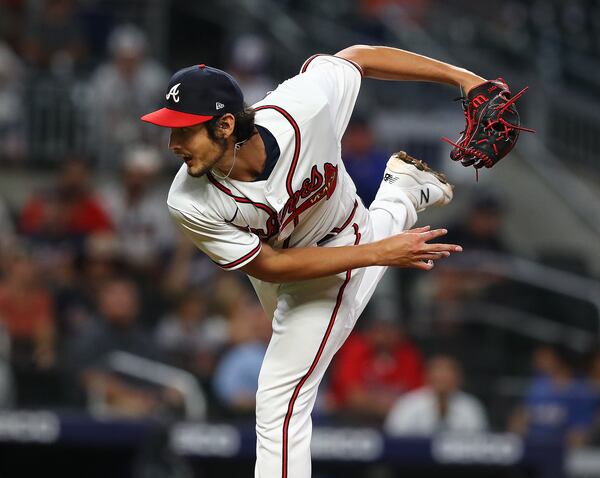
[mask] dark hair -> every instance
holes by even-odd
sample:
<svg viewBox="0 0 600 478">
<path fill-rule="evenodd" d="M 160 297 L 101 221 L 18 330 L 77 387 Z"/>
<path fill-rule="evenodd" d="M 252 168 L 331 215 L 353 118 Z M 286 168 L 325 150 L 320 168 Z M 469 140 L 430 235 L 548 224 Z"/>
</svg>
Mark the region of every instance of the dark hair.
<svg viewBox="0 0 600 478">
<path fill-rule="evenodd" d="M 233 134 L 237 142 L 245 141 L 251 137 L 254 131 L 255 110 L 251 107 L 246 106 L 242 111 L 234 115 L 235 119 L 235 124 Z M 218 141 L 219 139 L 216 133 L 219 122 L 222 116 L 217 116 L 205 123 L 209 137 L 214 141 Z"/>
</svg>

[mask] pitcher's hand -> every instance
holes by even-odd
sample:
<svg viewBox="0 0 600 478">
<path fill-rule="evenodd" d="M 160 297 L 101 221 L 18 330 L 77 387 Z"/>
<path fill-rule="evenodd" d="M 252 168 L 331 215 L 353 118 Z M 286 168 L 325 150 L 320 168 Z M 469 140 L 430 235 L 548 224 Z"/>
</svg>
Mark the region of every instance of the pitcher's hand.
<svg viewBox="0 0 600 478">
<path fill-rule="evenodd" d="M 446 229 L 440 229 L 430 230 L 430 226 L 425 226 L 406 231 L 400 234 L 386 238 L 377 242 L 373 243 L 377 248 L 378 259 L 377 261 L 378 265 L 427 270 L 433 269 L 434 261 L 447 257 L 454 252 L 462 252 L 462 247 L 456 244 L 428 243 L 448 233 Z"/>
</svg>

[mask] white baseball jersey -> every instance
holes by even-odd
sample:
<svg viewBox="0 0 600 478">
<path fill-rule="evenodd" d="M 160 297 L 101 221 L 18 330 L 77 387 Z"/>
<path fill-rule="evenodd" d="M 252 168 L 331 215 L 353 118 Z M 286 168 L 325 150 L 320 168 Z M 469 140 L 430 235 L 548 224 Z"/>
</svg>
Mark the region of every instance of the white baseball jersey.
<svg viewBox="0 0 600 478">
<path fill-rule="evenodd" d="M 248 264 L 259 254 L 263 241 L 276 248 L 312 246 L 323 243 L 340 232 L 350 224 L 357 207 L 356 189 L 341 160 L 341 140 L 353 110 L 362 79 L 362 70 L 356 63 L 330 55 L 315 55 L 307 60 L 298 75 L 284 82 L 254 106 L 256 113 L 256 124 L 267 129 L 275 138 L 280 154 L 267 179 L 251 182 L 223 179 L 209 173 L 197 179 L 188 175 L 186 164 L 181 167 L 172 184 L 167 201 L 171 213 L 177 223 L 198 248 L 224 269 L 233 270 Z"/>
<path fill-rule="evenodd" d="M 168 197 L 169 209 L 179 225 L 199 248 L 224 269 L 239 269 L 259 255 L 263 241 L 276 248 L 326 245 L 331 247 L 371 242 L 401 232 L 414 223 L 416 213 L 408 197 L 399 189 L 392 194 L 382 188 L 368 210 L 361 203 L 341 160 L 341 139 L 350 118 L 360 87 L 362 72 L 358 65 L 339 57 L 318 55 L 306 61 L 298 75 L 286 81 L 255 106 L 257 128 L 267 150 L 267 164 L 264 172 L 253 183 L 223 179 L 209 173 L 199 178 L 190 177 L 184 164 L 177 174 Z M 267 315 L 272 321 L 273 332 L 261 369 L 256 397 L 256 478 L 309 478 L 311 474 L 310 442 L 311 438 L 311 411 L 316 399 L 318 387 L 335 353 L 346 339 L 373 293 L 386 268 L 373 266 L 314 279 L 274 284 L 250 278 Z"/>
</svg>

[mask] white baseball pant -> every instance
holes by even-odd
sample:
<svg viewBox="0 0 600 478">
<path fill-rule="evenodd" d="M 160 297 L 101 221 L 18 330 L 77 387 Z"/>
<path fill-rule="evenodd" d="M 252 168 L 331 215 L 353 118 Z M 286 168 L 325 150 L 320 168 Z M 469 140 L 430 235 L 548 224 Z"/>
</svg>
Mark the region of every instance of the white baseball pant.
<svg viewBox="0 0 600 478">
<path fill-rule="evenodd" d="M 372 295 L 386 268 L 373 266 L 354 270 L 323 278 L 283 284 L 268 283 L 250 278 L 268 317 L 272 317 L 273 332 L 260 372 L 256 402 L 257 457 L 255 471 L 255 478 L 307 478 L 311 476 L 311 463 L 310 446 L 312 430 L 311 414 L 317 395 L 317 389 L 334 355 L 344 343 Z M 360 202 L 352 222 L 325 246 L 330 247 L 371 242 L 403 231 L 411 227 L 416 220 L 416 212 L 406 197 L 392 203 L 376 199 L 368 211 Z"/>
</svg>

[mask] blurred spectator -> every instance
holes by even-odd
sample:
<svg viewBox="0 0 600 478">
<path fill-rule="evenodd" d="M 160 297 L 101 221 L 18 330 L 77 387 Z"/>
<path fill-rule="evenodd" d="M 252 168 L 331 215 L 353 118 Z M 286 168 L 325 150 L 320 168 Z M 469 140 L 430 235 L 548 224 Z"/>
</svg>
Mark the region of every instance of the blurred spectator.
<svg viewBox="0 0 600 478">
<path fill-rule="evenodd" d="M 268 64 L 270 59 L 269 44 L 259 36 L 253 35 L 245 35 L 235 39 L 233 44 L 230 62 L 227 71 L 236 78 L 243 92 L 245 101 L 249 106 L 263 99 L 269 91 L 273 90 L 276 86 L 274 80 L 267 75 Z"/>
<path fill-rule="evenodd" d="M 460 390 L 462 383 L 462 373 L 459 365 L 456 360 L 448 356 L 439 355 L 430 359 L 427 364 L 426 386 L 408 393 L 399 398 L 393 406 L 385 421 L 385 431 L 392 436 L 407 435 L 429 435 L 443 431 L 477 432 L 485 430 L 487 426 L 486 414 L 484 408 L 477 398 Z"/>
<path fill-rule="evenodd" d="M 65 268 L 74 262 L 81 248 L 83 239 L 82 235 L 73 233 L 69 230 L 68 219 L 69 212 L 62 202 L 55 190 L 46 190 L 31 196 L 25 205 L 19 220 L 19 228 L 24 237 L 30 242 L 35 249 L 41 272 L 49 283 L 62 282 L 62 278 L 57 276 L 64 276 Z"/>
<path fill-rule="evenodd" d="M 96 233 L 88 237 L 84 245 L 83 254 L 81 258 L 82 282 L 86 290 L 89 297 L 95 301 L 106 283 L 116 278 L 124 269 L 122 262 L 122 255 L 120 250 L 118 241 L 112 233 Z"/>
<path fill-rule="evenodd" d="M 55 280 L 54 289 L 56 301 L 58 337 L 61 342 L 68 342 L 73 336 L 82 335 L 95 325 L 96 307 L 95 303 L 99 293 L 106 283 L 113 279 L 122 271 L 121 256 L 118 247 L 118 242 L 112 233 L 96 233 L 87 237 L 83 245 L 82 253 L 77 258 L 75 264 L 63 263 L 64 271 L 61 275 L 61 280 Z M 53 274 L 55 279 L 57 274 Z"/>
<path fill-rule="evenodd" d="M 592 386 L 596 393 L 600 395 L 600 350 L 596 350 L 594 354 L 592 355 L 590 363 L 589 374 L 589 379 Z"/>
<path fill-rule="evenodd" d="M 462 223 L 448 227 L 448 234 L 444 237 L 448 242 L 462 245 L 466 251 L 481 250 L 503 253 L 508 251 L 509 249 L 502 239 L 502 231 L 504 219 L 504 207 L 500 199 L 494 195 L 489 193 L 475 195 L 472 199 L 472 208 Z"/>
<path fill-rule="evenodd" d="M 350 122 L 342 140 L 342 152 L 344 165 L 352 178 L 357 188 L 357 192 L 367 207 L 373 200 L 380 185 L 389 155 L 376 148 L 373 133 L 368 122 L 364 118 L 354 117 Z"/>
<path fill-rule="evenodd" d="M 596 446 L 600 445 L 600 350 L 596 350 L 594 354 L 592 355 L 590 363 L 588 379 L 594 395 L 594 424 L 590 436 L 590 442 Z"/>
<path fill-rule="evenodd" d="M 77 0 L 44 0 L 39 17 L 34 17 L 32 22 L 29 26 L 23 45 L 23 52 L 25 57 L 31 65 L 44 70 L 48 70 L 60 77 L 70 76 L 76 68 L 81 65 L 85 58 L 87 49 L 84 33 L 80 25 Z"/>
<path fill-rule="evenodd" d="M 76 288 L 82 286 L 78 282 L 77 260 L 84 250 L 87 238 L 94 234 L 109 232 L 112 227 L 110 220 L 101 203 L 90 189 L 89 182 L 89 167 L 80 159 L 69 159 L 64 163 L 56 183 L 48 188 L 32 195 L 26 202 L 19 219 L 19 230 L 26 236 L 35 249 L 41 272 L 48 283 L 58 291 L 69 289 L 72 285 Z M 59 308 L 63 306 L 61 297 Z"/>
<path fill-rule="evenodd" d="M 582 378 L 576 377 L 567 357 L 566 353 L 555 347 L 549 346 L 540 346 L 534 351 L 533 362 L 537 374 L 531 382 L 525 396 L 523 405 L 514 412 L 510 420 L 509 427 L 512 431 L 526 435 L 534 440 L 544 441 L 553 440 L 563 442 L 572 447 L 583 445 L 588 437 L 593 420 L 594 396 L 592 389 Z"/>
<path fill-rule="evenodd" d="M 207 317 L 206 312 L 206 298 L 197 290 L 192 290 L 185 293 L 177 302 L 174 310 L 163 318 L 156 329 L 155 336 L 156 343 L 173 364 L 189 371 L 207 381 L 213 372 L 217 357 L 227 340 L 228 329 L 226 321 L 220 317 Z"/>
<path fill-rule="evenodd" d="M 43 280 L 38 265 L 28 250 L 21 245 L 10 250 L 5 260 L 5 269 L 0 285 L 0 326 L 7 331 L 10 345 L 6 344 L 5 351 L 10 351 L 10 361 L 12 373 L 5 369 L 2 378 L 12 383 L 11 376 L 14 372 L 14 386 L 9 390 L 10 395 L 6 398 L 10 400 L 14 397 L 18 406 L 27 407 L 54 404 L 59 398 L 59 390 L 56 363 L 55 328 L 53 310 L 53 298 Z"/>
<path fill-rule="evenodd" d="M 148 416 L 161 408 L 163 400 L 172 401 L 172 392 L 167 389 L 151 387 L 144 383 L 121 375 L 112 369 L 110 360 L 113 353 L 119 351 L 157 361 L 160 357 L 150 337 L 139 325 L 139 300 L 137 286 L 129 279 L 117 278 L 107 281 L 100 290 L 97 299 L 98 310 L 102 321 L 95 328 L 86 330 L 82 335 L 74 338 L 70 346 L 68 363 L 75 378 L 86 391 L 89 406 L 94 411 L 109 415 Z"/>
<path fill-rule="evenodd" d="M 16 49 L 21 41 L 25 16 L 26 1 L 22 0 L 0 0 L 0 38 L 4 39 L 10 46 Z"/>
<path fill-rule="evenodd" d="M 219 268 L 212 281 L 210 302 L 213 313 L 225 317 L 228 322 L 228 342 L 233 343 L 238 342 L 238 334 L 242 340 L 246 338 L 247 329 L 243 319 L 247 307 L 252 308 L 254 303 L 257 299 L 251 284 L 247 279 L 246 275 L 236 273 L 232 274 Z"/>
<path fill-rule="evenodd" d="M 218 397 L 230 412 L 240 415 L 253 413 L 255 408 L 255 398 L 258 387 L 258 378 L 268 343 L 271 336 L 271 321 L 266 318 L 261 305 L 257 302 L 248 299 L 241 302 L 243 313 L 234 318 L 233 326 L 237 329 L 232 334 L 235 340 L 234 344 L 221 359 L 215 372 L 213 383 L 215 392 Z"/>
<path fill-rule="evenodd" d="M 399 396 L 422 385 L 423 381 L 423 367 L 420 353 L 405 335 L 402 329 L 394 322 L 378 318 L 372 320 L 365 331 L 352 334 L 339 351 L 332 371 L 331 382 L 331 389 L 334 408 L 342 412 L 346 412 L 356 417 L 364 417 L 382 421 L 387 415 L 391 407 Z"/>
<path fill-rule="evenodd" d="M 167 261 L 164 272 L 164 277 L 162 283 L 163 291 L 167 294 L 176 297 L 190 288 L 200 288 L 205 289 L 214 285 L 216 281 L 216 277 L 222 272 L 218 266 L 214 263 L 204 254 L 199 251 L 180 231 L 175 231 L 175 247 Z"/>
<path fill-rule="evenodd" d="M 17 368 L 28 369 L 32 368 L 45 369 L 53 366 L 55 361 L 55 341 L 53 307 L 53 299 L 42 280 L 38 266 L 31 254 L 23 247 L 15 247 L 6 261 L 6 269 L 0 282 L 0 322 L 6 329 L 11 339 L 11 360 Z"/>
<path fill-rule="evenodd" d="M 360 0 L 361 13 L 368 17 L 377 17 L 384 18 L 392 15 L 396 19 L 400 18 L 405 23 L 420 23 L 424 21 L 430 7 L 431 0 Z"/>
<path fill-rule="evenodd" d="M 507 297 L 515 297 L 514 290 L 510 289 L 512 284 L 503 277 L 486 271 L 500 266 L 504 263 L 494 258 L 493 253 L 509 253 L 510 250 L 502 239 L 502 231 L 504 219 L 504 208 L 501 202 L 495 195 L 485 193 L 475 195 L 470 203 L 474 204 L 461 223 L 449 226 L 445 241 L 463 246 L 466 255 L 450 259 L 441 265 L 434 279 L 437 286 L 429 289 L 435 293 L 430 303 L 434 310 L 430 314 L 434 319 L 437 333 L 449 336 L 464 333 L 465 316 L 464 306 L 474 300 L 502 301 Z M 456 264 L 469 266 L 466 271 L 460 267 L 452 267 Z"/>
<path fill-rule="evenodd" d="M 111 59 L 97 68 L 91 80 L 91 95 L 93 99 L 96 141 L 100 149 L 100 163 L 102 167 L 116 167 L 115 158 L 120 158 L 125 148 L 144 142 L 159 144 L 165 138 L 148 129 L 139 119 L 141 115 L 157 106 L 162 101 L 168 78 L 167 72 L 160 64 L 146 56 L 147 38 L 143 31 L 133 25 L 123 25 L 116 28 L 110 35 L 108 42 Z"/>
<path fill-rule="evenodd" d="M 128 265 L 141 273 L 152 275 L 157 272 L 161 261 L 167 251 L 174 247 L 175 227 L 169 216 L 164 195 L 157 192 L 156 181 L 161 165 L 161 157 L 155 148 L 147 146 L 138 146 L 126 151 L 123 162 L 122 183 L 118 189 L 109 191 L 105 196 L 119 242 L 121 252 Z"/>
<path fill-rule="evenodd" d="M 3 409 L 12 407 L 14 403 L 14 396 L 15 386 L 12 372 L 10 364 L 10 339 L 7 333 L 3 327 L 0 327 L 0 409 Z"/>
<path fill-rule="evenodd" d="M 83 239 L 92 233 L 110 231 L 112 227 L 110 219 L 103 206 L 90 187 L 90 168 L 85 162 L 77 158 L 72 158 L 64 162 L 56 184 L 46 191 L 34 195 L 26 202 L 19 221 L 20 232 L 30 236 L 38 242 L 56 243 L 64 240 L 76 242 L 80 246 Z"/>
<path fill-rule="evenodd" d="M 412 29 L 414 24 L 419 24 L 424 22 L 430 4 L 430 0 L 360 0 L 356 2 L 358 12 L 359 20 L 357 24 L 353 25 L 353 29 L 360 32 L 369 39 L 384 40 L 389 34 L 385 25 L 396 25 L 399 32 Z"/>
<path fill-rule="evenodd" d="M 25 114 L 23 99 L 23 85 L 24 69 L 21 61 L 6 44 L 0 41 L 0 161 L 15 161 L 23 157 L 25 148 L 24 126 Z"/>
<path fill-rule="evenodd" d="M 4 252 L 8 249 L 15 239 L 15 227 L 8 207 L 1 196 L 0 199 L 0 266 L 1 268 L 3 252 Z"/>
</svg>

